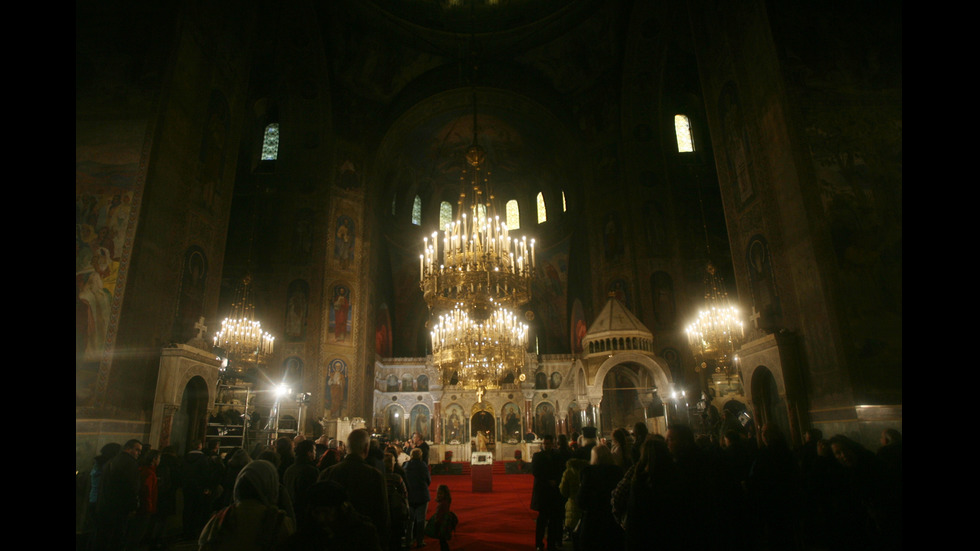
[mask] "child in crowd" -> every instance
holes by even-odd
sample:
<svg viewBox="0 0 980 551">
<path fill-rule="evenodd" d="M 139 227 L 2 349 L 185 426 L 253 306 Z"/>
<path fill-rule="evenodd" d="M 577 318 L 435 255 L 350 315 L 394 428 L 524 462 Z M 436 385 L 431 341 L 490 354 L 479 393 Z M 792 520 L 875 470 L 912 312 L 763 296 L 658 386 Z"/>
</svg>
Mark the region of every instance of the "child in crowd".
<svg viewBox="0 0 980 551">
<path fill-rule="evenodd" d="M 451 537 L 458 523 L 458 519 L 456 515 L 450 511 L 451 502 L 452 500 L 450 491 L 447 485 L 443 484 L 438 487 L 436 497 L 437 509 L 434 515 L 430 518 L 425 531 L 428 536 L 438 538 L 440 543 L 440 551 L 449 551 L 448 541 Z"/>
</svg>

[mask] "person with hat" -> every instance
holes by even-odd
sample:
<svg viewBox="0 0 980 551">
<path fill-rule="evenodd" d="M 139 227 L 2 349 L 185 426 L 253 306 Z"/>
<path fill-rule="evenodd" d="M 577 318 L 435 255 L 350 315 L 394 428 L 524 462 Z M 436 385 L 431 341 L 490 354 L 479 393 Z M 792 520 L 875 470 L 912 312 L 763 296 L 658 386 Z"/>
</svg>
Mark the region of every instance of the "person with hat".
<svg viewBox="0 0 980 551">
<path fill-rule="evenodd" d="M 575 452 L 575 457 L 590 462 L 592 457 L 592 448 L 598 444 L 597 436 L 598 432 L 596 427 L 589 426 L 582 428 L 582 434 L 579 438 L 578 444 L 578 448 Z"/>
</svg>

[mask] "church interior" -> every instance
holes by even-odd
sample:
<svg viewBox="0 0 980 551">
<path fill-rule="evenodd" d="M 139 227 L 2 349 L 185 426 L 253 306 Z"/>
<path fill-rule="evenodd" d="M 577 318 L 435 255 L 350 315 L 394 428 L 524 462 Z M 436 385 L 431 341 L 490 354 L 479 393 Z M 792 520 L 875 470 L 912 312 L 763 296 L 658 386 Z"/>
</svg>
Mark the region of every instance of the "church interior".
<svg viewBox="0 0 980 551">
<path fill-rule="evenodd" d="M 283 434 L 338 437 L 360 426 L 401 441 L 418 431 L 432 447 L 431 463 L 487 450 L 498 460 L 512 460 L 545 434 L 568 434 L 593 425 L 604 435 L 640 421 L 661 434 L 672 421 L 709 433 L 731 418 L 747 427 L 775 424 L 796 444 L 812 426 L 875 447 L 881 430 L 902 425 L 902 12 L 901 3 L 689 0 L 678 2 L 571 0 L 236 0 L 119 2 L 76 3 L 76 468 L 87 469 L 103 444 L 135 439 L 184 451 L 204 437 L 270 439 Z M 492 281 L 498 267 L 510 275 L 486 288 L 520 290 L 505 314 L 516 345 L 486 341 L 508 358 L 482 383 L 463 376 L 473 369 L 439 338 L 439 311 L 464 294 L 473 317 L 482 281 Z M 460 241 L 499 263 L 477 276 L 449 270 L 457 229 L 468 211 L 473 230 Z M 692 336 L 691 327 L 721 307 L 733 313 L 719 342 Z"/>
</svg>

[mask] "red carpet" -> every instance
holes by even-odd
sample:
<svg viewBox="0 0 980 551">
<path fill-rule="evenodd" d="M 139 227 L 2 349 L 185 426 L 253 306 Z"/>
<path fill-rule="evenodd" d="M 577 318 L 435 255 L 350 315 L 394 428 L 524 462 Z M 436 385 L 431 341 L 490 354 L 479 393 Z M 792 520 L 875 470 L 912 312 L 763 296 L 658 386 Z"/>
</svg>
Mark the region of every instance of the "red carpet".
<svg viewBox="0 0 980 551">
<path fill-rule="evenodd" d="M 437 475 L 432 477 L 431 493 L 433 497 L 427 513 L 427 519 L 435 510 L 435 493 L 440 483 L 449 486 L 452 497 L 452 510 L 460 519 L 453 539 L 449 541 L 450 549 L 464 551 L 533 550 L 536 513 L 529 509 L 533 479 L 531 475 L 508 475 L 495 472 L 493 476 L 493 493 L 472 493 L 472 478 L 467 475 Z M 426 551 L 438 551 L 438 540 L 426 538 Z"/>
</svg>

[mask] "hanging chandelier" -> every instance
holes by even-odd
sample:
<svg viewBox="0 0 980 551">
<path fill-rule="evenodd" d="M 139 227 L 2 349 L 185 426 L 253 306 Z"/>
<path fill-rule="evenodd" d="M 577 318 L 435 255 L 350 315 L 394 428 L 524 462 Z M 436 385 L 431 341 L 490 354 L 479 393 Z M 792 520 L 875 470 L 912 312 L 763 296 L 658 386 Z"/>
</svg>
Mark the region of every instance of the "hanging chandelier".
<svg viewBox="0 0 980 551">
<path fill-rule="evenodd" d="M 727 375 L 732 375 L 734 353 L 741 344 L 744 334 L 744 326 L 738 308 L 730 302 L 721 279 L 715 266 L 709 262 L 706 267 L 705 276 L 705 297 L 704 308 L 699 312 L 698 316 L 686 329 L 690 345 L 698 365 L 698 370 L 710 368 L 709 363 L 715 364 L 716 370 L 724 370 Z"/>
<path fill-rule="evenodd" d="M 515 381 L 522 381 L 529 328 L 511 312 L 530 300 L 535 261 L 535 242 L 524 237 L 512 238 L 506 225 L 496 214 L 486 163 L 486 152 L 478 143 L 476 91 L 473 95 L 473 143 L 467 150 L 460 180 L 461 190 L 458 203 L 458 217 L 454 222 L 424 238 L 420 264 L 420 285 L 424 299 L 433 315 L 442 314 L 431 332 L 433 362 L 440 372 L 443 385 L 460 385 L 464 388 L 482 390 L 496 388 L 512 373 Z"/>
<path fill-rule="evenodd" d="M 231 317 L 222 320 L 221 329 L 214 335 L 214 346 L 222 348 L 225 352 L 227 357 L 235 363 L 247 363 L 262 364 L 273 352 L 275 339 L 270 333 L 262 331 L 261 322 L 255 319 L 254 305 L 251 298 L 251 275 L 246 275 L 236 290 L 235 300 L 233 304 Z"/>
<path fill-rule="evenodd" d="M 439 368 L 444 377 L 444 383 L 453 384 L 453 380 L 464 388 L 473 389 L 498 387 L 500 382 L 513 373 L 515 380 L 520 380 L 525 363 L 525 355 L 528 339 L 528 326 L 518 320 L 517 316 L 503 308 L 496 308 L 486 320 L 478 321 L 471 318 L 461 308 L 455 308 L 446 314 L 439 316 L 439 321 L 432 330 L 433 361 Z"/>
<path fill-rule="evenodd" d="M 465 191 L 461 193 L 458 205 L 460 214 L 456 221 L 445 226 L 440 244 L 439 231 L 423 239 L 423 252 L 420 256 L 420 283 L 425 301 L 433 311 L 443 311 L 461 306 L 473 319 L 482 320 L 489 318 L 495 306 L 514 309 L 530 300 L 535 261 L 535 241 L 526 238 L 512 239 L 506 224 L 496 214 L 493 195 L 484 196 L 484 188 L 488 186 L 489 171 L 484 175 L 485 152 L 476 142 L 476 115 L 474 109 L 474 143 L 467 151 L 466 158 L 469 169 L 464 167 L 462 177 L 464 190 L 468 187 L 472 190 L 471 201 L 467 204 Z"/>
</svg>

